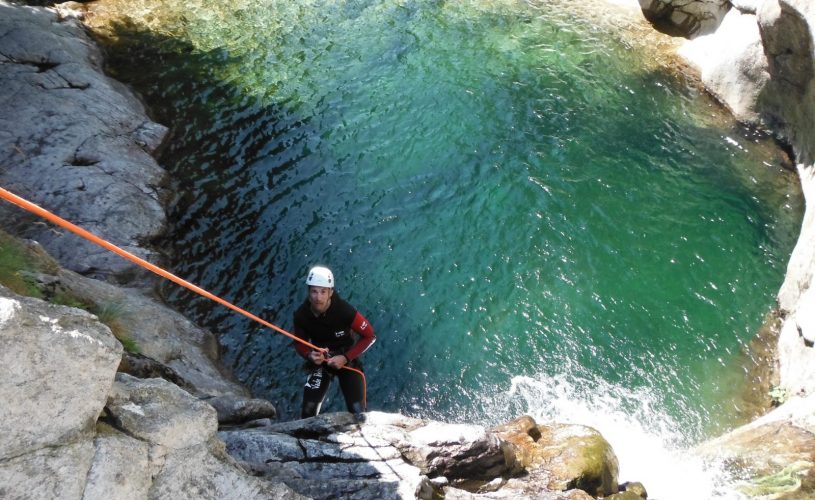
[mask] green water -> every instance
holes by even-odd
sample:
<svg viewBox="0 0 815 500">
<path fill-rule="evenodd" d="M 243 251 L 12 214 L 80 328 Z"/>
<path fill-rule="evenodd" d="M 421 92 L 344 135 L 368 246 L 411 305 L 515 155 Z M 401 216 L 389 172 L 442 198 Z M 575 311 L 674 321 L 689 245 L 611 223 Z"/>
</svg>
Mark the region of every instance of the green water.
<svg viewBox="0 0 815 500">
<path fill-rule="evenodd" d="M 173 127 L 172 141 L 161 159 L 174 177 L 173 232 L 167 243 L 176 273 L 286 328 L 305 294 L 304 273 L 315 262 L 330 265 L 338 278 L 338 290 L 374 324 L 379 340 L 364 357 L 370 408 L 444 420 L 494 424 L 525 413 L 570 418 L 575 411 L 549 411 L 565 399 L 622 412 L 654 432 L 673 432 L 689 443 L 730 426 L 738 417 L 737 398 L 744 377 L 741 352 L 772 306 L 800 223 L 801 201 L 792 175 L 779 168 L 779 152 L 758 134 L 735 125 L 696 88 L 641 62 L 652 56 L 631 49 L 605 31 L 545 3 L 409 1 L 187 3 L 180 12 L 169 4 L 131 5 L 131 21 L 115 25 L 122 42 L 111 52 L 111 70 L 144 93 L 158 120 Z M 202 300 L 168 288 L 169 299 L 220 335 L 225 361 L 254 393 L 278 403 L 283 419 L 297 415 L 304 372 L 288 340 Z M 341 397 L 333 393 L 327 409 L 343 409 Z M 538 393 L 518 389 L 518 384 L 539 384 Z"/>
</svg>

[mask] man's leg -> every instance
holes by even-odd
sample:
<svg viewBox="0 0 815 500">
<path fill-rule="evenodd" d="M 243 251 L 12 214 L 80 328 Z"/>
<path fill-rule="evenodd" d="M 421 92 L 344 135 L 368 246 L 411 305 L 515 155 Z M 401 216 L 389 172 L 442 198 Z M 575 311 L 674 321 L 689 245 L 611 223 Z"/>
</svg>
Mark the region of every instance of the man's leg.
<svg viewBox="0 0 815 500">
<path fill-rule="evenodd" d="M 301 418 L 307 418 L 317 415 L 330 386 L 332 375 L 322 366 L 317 366 L 309 375 L 304 388 L 303 399 L 303 403 L 301 411 Z"/>
<path fill-rule="evenodd" d="M 361 414 L 367 410 L 365 398 L 365 389 L 362 377 L 358 373 L 348 370 L 341 370 L 338 374 L 341 389 L 343 393 L 348 411 L 355 414 Z M 361 370 L 362 366 L 356 363 L 353 367 Z"/>
</svg>

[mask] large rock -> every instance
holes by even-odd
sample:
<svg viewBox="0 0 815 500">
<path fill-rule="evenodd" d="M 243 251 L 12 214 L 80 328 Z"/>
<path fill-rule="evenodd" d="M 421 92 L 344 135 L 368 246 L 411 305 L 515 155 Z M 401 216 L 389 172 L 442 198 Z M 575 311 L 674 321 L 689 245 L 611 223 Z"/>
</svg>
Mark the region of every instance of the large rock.
<svg viewBox="0 0 815 500">
<path fill-rule="evenodd" d="M 815 128 L 811 119 L 815 111 L 815 46 L 813 33 L 815 25 L 815 4 L 809 0 L 761 0 L 742 10 L 731 9 L 720 27 L 715 33 L 689 41 L 680 53 L 700 69 L 703 82 L 707 88 L 735 113 L 738 119 L 763 124 L 790 140 L 800 164 L 811 165 L 815 159 Z"/>
<path fill-rule="evenodd" d="M 233 498 L 297 499 L 304 498 L 279 482 L 265 481 L 249 475 L 226 454 L 223 443 L 216 439 L 217 422 L 214 408 L 163 379 L 138 379 L 125 374 L 118 374 L 107 405 L 108 418 L 116 429 L 101 425 L 96 442 L 96 458 L 88 478 L 88 487 L 121 498 L 191 498 L 210 499 Z"/>
<path fill-rule="evenodd" d="M 0 364 L 3 368 L 3 375 L 0 379 L 0 420 L 3 424 L 3 438 L 0 442 L 0 498 L 81 498 L 85 487 L 85 480 L 94 455 L 93 434 L 96 420 L 103 408 L 119 362 L 122 347 L 106 327 L 97 322 L 93 316 L 81 310 L 49 304 L 37 299 L 17 296 L 0 285 Z"/>
<path fill-rule="evenodd" d="M 3 368 L 3 375 L 0 379 L 0 420 L 3 424 L 3 438 L 0 442 L 0 460 L 32 452 L 41 448 L 71 442 L 92 433 L 95 421 L 103 408 L 118 366 L 122 348 L 108 328 L 101 324 L 90 314 L 80 310 L 50 304 L 37 299 L 18 296 L 0 286 L 0 364 Z"/>
<path fill-rule="evenodd" d="M 529 475 L 537 477 L 537 481 L 545 483 L 550 490 L 563 491 L 575 488 L 583 490 L 593 495 L 604 496 L 617 493 L 619 468 L 618 460 L 609 443 L 595 430 L 586 426 L 561 424 L 537 425 L 531 417 L 525 416 L 498 427 L 494 430 L 500 438 L 513 445 L 510 463 L 525 470 Z M 528 488 L 531 484 L 515 481 L 507 486 L 526 494 L 532 493 Z"/>
<path fill-rule="evenodd" d="M 659 29 L 669 34 L 690 37 L 708 34 L 717 28 L 730 7 L 730 2 L 726 0 L 639 0 L 643 15 Z"/>
<path fill-rule="evenodd" d="M 489 498 L 584 499 L 617 491 L 617 461 L 608 443 L 593 430 L 579 426 L 556 425 L 538 426 L 529 416 L 493 430 L 473 425 L 449 424 L 375 412 L 370 412 L 362 424 L 346 413 L 326 414 L 308 419 L 276 424 L 263 428 L 221 431 L 218 436 L 226 443 L 227 452 L 248 468 L 268 479 L 282 481 L 298 492 L 314 498 L 376 499 L 381 498 Z M 577 491 L 578 487 L 591 493 Z"/>
<path fill-rule="evenodd" d="M 799 312 L 806 316 L 795 326 L 802 329 L 801 333 L 811 339 L 815 340 L 815 327 L 807 314 L 815 310 L 815 295 L 808 291 L 815 288 L 815 245 L 815 163 L 807 164 L 799 163 L 798 168 L 799 176 L 806 201 L 806 208 L 799 237 L 788 264 L 785 278 L 778 295 L 779 306 L 783 312 L 789 314 L 791 319 Z"/>
<path fill-rule="evenodd" d="M 217 431 L 217 416 L 214 408 L 204 402 L 192 397 L 180 388 L 162 379 L 140 379 L 121 373 L 116 376 L 116 380 L 107 403 L 107 411 L 118 428 L 139 439 L 155 443 L 168 448 L 175 449 L 190 447 L 208 441 Z"/>
<path fill-rule="evenodd" d="M 738 120 L 749 122 L 756 122 L 760 120 L 759 99 L 769 80 L 768 64 L 762 44 L 760 32 L 754 15 L 745 14 L 733 8 L 725 17 L 716 33 L 699 37 L 685 44 L 680 50 L 680 54 L 694 64 L 699 70 L 705 86 L 718 100 L 726 105 Z"/>
<path fill-rule="evenodd" d="M 699 446 L 697 450 L 700 454 L 726 466 L 729 470 L 739 472 L 745 479 L 738 488 L 750 497 L 794 498 L 813 498 L 815 494 L 815 398 L 796 396 L 780 407 L 748 424 Z"/>
<path fill-rule="evenodd" d="M 149 465 L 150 449 L 149 443 L 124 434 L 101 423 L 94 441 L 95 454 L 92 465 L 88 474 L 83 497 L 87 499 L 118 498 L 138 499 L 147 497 L 152 481 Z"/>
<path fill-rule="evenodd" d="M 788 315 L 782 325 L 778 343 L 778 361 L 779 389 L 788 395 L 803 395 L 815 398 L 815 323 L 815 289 L 811 288 L 803 294 L 796 310 Z"/>
<path fill-rule="evenodd" d="M 67 292 L 71 295 L 100 309 L 109 308 L 117 311 L 120 332 L 132 341 L 142 354 L 168 367 L 183 380 L 183 385 L 202 395 L 219 396 L 228 395 L 248 397 L 248 391 L 222 371 L 218 363 L 220 355 L 218 343 L 212 333 L 197 326 L 182 315 L 159 302 L 144 295 L 137 290 L 119 287 L 97 280 L 86 278 L 70 271 L 62 271 L 54 275 L 42 275 L 32 276 L 47 293 L 56 295 Z"/>
<path fill-rule="evenodd" d="M 165 128 L 150 121 L 138 99 L 122 85 L 106 77 L 101 71 L 102 59 L 98 50 L 76 21 L 63 19 L 53 10 L 15 6 L 0 0 L 0 119 L 0 185 L 117 244 L 141 257 L 154 258 L 153 252 L 145 249 L 144 243 L 159 235 L 165 226 L 165 214 L 159 200 L 166 173 L 151 157 L 166 133 Z M 29 223 L 34 219 L 3 202 L 0 206 L 0 217 L 20 234 L 39 241 L 66 266 L 78 272 L 129 279 L 143 273 L 139 268 L 111 253 L 72 235 L 68 236 L 45 225 Z"/>
</svg>

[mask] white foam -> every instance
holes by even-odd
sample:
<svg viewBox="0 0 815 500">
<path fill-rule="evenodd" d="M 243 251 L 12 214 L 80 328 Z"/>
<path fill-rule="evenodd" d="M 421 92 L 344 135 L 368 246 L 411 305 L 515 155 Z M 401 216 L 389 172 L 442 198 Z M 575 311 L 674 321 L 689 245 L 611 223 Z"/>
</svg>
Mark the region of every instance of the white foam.
<svg viewBox="0 0 815 500">
<path fill-rule="evenodd" d="M 569 382 L 565 376 L 536 378 L 524 377 L 513 377 L 509 396 L 522 398 L 526 403 L 528 413 L 540 423 L 552 421 L 589 426 L 599 431 L 609 442 L 617 455 L 620 466 L 619 482 L 638 481 L 645 485 L 650 497 L 665 500 L 695 498 L 737 499 L 743 497 L 733 492 L 733 482 L 717 464 L 712 464 L 693 454 L 688 436 L 690 432 L 669 416 L 659 410 L 662 406 L 654 395 L 645 390 L 629 390 L 601 382 Z"/>
</svg>

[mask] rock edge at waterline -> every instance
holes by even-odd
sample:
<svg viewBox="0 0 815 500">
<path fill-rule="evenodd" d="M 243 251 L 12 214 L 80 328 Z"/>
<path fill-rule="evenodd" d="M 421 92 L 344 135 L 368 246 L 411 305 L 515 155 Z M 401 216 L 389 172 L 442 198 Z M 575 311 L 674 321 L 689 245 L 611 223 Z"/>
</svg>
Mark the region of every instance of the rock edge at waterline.
<svg viewBox="0 0 815 500">
<path fill-rule="evenodd" d="M 775 392 L 782 405 L 749 424 L 702 445 L 699 450 L 711 457 L 723 458 L 747 472 L 742 491 L 754 497 L 768 494 L 815 495 L 815 288 L 815 141 L 815 3 L 810 0 L 735 0 L 731 1 L 639 0 L 642 5 L 660 4 L 660 8 L 687 12 L 690 3 L 700 16 L 697 20 L 717 18 L 720 22 L 703 33 L 686 30 L 683 34 L 692 38 L 680 50 L 680 54 L 698 69 L 704 86 L 742 121 L 770 129 L 791 144 L 806 204 L 806 208 L 799 238 L 790 258 L 785 279 L 779 291 L 777 316 L 781 318 L 776 354 L 778 385 Z"/>
</svg>

